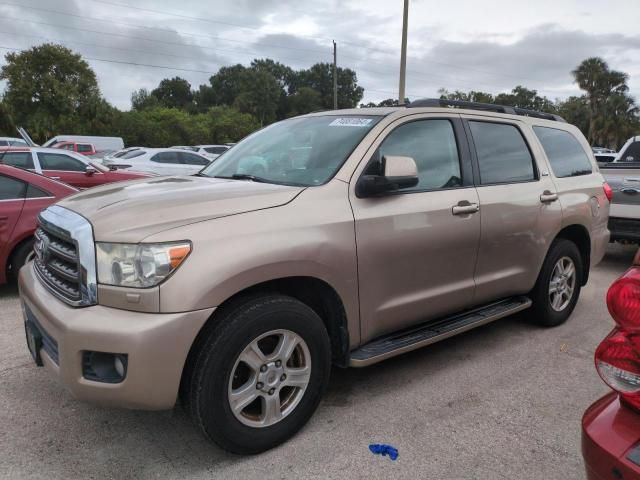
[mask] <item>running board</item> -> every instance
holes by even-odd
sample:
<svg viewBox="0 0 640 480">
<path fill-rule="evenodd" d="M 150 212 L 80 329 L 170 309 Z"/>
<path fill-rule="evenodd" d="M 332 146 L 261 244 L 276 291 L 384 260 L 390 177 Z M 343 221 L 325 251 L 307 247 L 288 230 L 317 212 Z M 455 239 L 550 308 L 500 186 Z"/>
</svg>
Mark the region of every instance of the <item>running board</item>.
<svg viewBox="0 0 640 480">
<path fill-rule="evenodd" d="M 519 296 L 492 303 L 482 307 L 439 320 L 434 321 L 412 328 L 380 337 L 364 345 L 351 353 L 349 365 L 353 367 L 365 367 L 391 357 L 417 349 L 437 342 L 482 325 L 486 324 L 529 308 L 533 302 L 527 297 Z"/>
</svg>

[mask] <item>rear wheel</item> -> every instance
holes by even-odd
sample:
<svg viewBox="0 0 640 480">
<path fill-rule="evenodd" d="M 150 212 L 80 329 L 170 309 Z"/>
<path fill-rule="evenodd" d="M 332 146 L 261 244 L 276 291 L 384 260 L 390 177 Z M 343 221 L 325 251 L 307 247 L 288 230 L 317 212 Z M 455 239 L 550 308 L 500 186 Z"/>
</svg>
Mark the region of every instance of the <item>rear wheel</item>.
<svg viewBox="0 0 640 480">
<path fill-rule="evenodd" d="M 309 419 L 317 407 L 329 379 L 330 367 L 330 344 L 325 326 L 316 313 L 304 304 L 292 298 L 279 295 L 270 295 L 249 298 L 224 311 L 215 321 L 217 326 L 206 333 L 191 364 L 191 370 L 183 391 L 191 416 L 206 436 L 226 450 L 241 454 L 258 453 L 276 446 L 294 435 Z"/>
<path fill-rule="evenodd" d="M 33 239 L 25 242 L 14 250 L 11 257 L 9 269 L 9 275 L 12 281 L 17 280 L 19 271 L 33 256 Z"/>
<path fill-rule="evenodd" d="M 583 263 L 581 254 L 576 245 L 568 239 L 557 239 L 551 246 L 544 263 L 535 286 L 530 295 L 533 303 L 529 316 L 533 322 L 543 326 L 552 327 L 564 323 L 572 313 L 579 297 L 583 275 Z"/>
</svg>

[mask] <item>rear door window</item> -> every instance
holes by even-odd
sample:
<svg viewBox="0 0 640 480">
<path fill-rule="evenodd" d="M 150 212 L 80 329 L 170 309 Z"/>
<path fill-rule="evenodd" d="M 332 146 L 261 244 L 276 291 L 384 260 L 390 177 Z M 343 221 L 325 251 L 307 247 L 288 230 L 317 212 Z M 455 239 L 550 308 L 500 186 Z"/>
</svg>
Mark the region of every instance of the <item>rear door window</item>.
<svg viewBox="0 0 640 480">
<path fill-rule="evenodd" d="M 540 142 L 551 165 L 553 172 L 556 177 L 560 178 L 591 174 L 593 170 L 591 163 L 583 148 L 576 138 L 569 132 L 563 130 L 545 127 L 534 126 L 533 129 Z"/>
<path fill-rule="evenodd" d="M 24 169 L 28 169 L 32 170 L 35 168 L 31 152 L 9 152 L 2 155 L 0 153 L 0 163 Z"/>
<path fill-rule="evenodd" d="M 0 201 L 5 200 L 17 200 L 25 198 L 26 188 L 26 184 L 23 182 L 0 174 Z"/>
<path fill-rule="evenodd" d="M 229 147 L 207 147 L 203 149 L 208 153 L 213 154 L 221 154 L 225 152 L 228 148 Z"/>
<path fill-rule="evenodd" d="M 28 184 L 26 195 L 26 198 L 42 198 L 51 197 L 53 196 L 49 193 L 31 184 Z"/>
<path fill-rule="evenodd" d="M 151 159 L 151 161 L 164 164 L 180 164 L 180 161 L 178 157 L 178 152 L 161 152 L 154 155 Z"/>
<path fill-rule="evenodd" d="M 39 152 L 37 154 L 42 170 L 53 170 L 64 171 L 83 172 L 86 170 L 86 166 L 83 162 L 68 155 L 63 154 Z"/>
<path fill-rule="evenodd" d="M 480 183 L 484 185 L 525 182 L 536 180 L 536 174 L 533 158 L 520 130 L 514 125 L 507 124 L 475 121 L 468 121 L 476 151 L 479 167 Z"/>
<path fill-rule="evenodd" d="M 182 161 L 180 162 L 188 165 L 205 166 L 210 163 L 208 159 L 195 155 L 188 153 L 180 152 L 179 155 Z"/>
</svg>

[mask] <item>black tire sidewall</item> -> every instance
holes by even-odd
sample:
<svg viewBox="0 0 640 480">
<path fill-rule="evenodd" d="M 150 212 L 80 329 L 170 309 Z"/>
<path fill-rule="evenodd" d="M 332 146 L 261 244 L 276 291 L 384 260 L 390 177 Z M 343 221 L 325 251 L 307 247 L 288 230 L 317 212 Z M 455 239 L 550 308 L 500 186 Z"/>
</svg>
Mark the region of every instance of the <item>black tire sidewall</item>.
<svg viewBox="0 0 640 480">
<path fill-rule="evenodd" d="M 258 453 L 280 444 L 296 433 L 308 420 L 316 409 L 328 382 L 330 370 L 330 344 L 325 326 L 315 312 L 297 300 L 282 296 L 272 296 L 254 300 L 233 312 L 224 319 L 224 328 L 213 331 L 211 341 L 206 343 L 195 367 L 195 381 L 192 386 L 192 403 L 197 420 L 206 435 L 223 448 L 235 453 L 245 454 Z M 242 424 L 232 412 L 228 400 L 228 383 L 238 356 L 249 343 L 264 333 L 279 329 L 290 330 L 302 337 L 308 346 L 311 358 L 311 379 L 303 397 L 293 412 L 271 427 L 255 428 Z"/>
<path fill-rule="evenodd" d="M 533 306 L 530 317 L 533 322 L 539 325 L 549 327 L 557 326 L 565 322 L 571 315 L 578 301 L 581 289 L 583 276 L 583 259 L 577 246 L 571 241 L 564 239 L 555 240 L 550 248 L 540 273 L 535 287 L 532 293 Z M 548 293 L 551 276 L 554 268 L 559 259 L 565 256 L 571 258 L 574 264 L 576 272 L 575 286 L 572 298 L 568 306 L 563 310 L 559 312 L 553 309 L 550 302 Z"/>
<path fill-rule="evenodd" d="M 12 280 L 17 280 L 19 271 L 26 262 L 26 260 L 33 248 L 33 240 L 29 240 L 18 247 L 13 253 L 10 260 L 11 264 L 11 274 Z"/>
</svg>

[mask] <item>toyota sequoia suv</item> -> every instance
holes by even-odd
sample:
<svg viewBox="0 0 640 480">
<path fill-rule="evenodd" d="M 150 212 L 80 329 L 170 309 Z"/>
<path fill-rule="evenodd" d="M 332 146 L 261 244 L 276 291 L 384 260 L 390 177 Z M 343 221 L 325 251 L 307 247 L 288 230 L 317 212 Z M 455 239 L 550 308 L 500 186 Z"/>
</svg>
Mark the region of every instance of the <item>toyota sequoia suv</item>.
<svg viewBox="0 0 640 480">
<path fill-rule="evenodd" d="M 609 239 L 607 224 L 611 191 L 602 178 L 588 143 L 578 129 L 554 115 L 504 106 L 422 99 L 405 107 L 341 110 L 309 114 L 273 124 L 249 136 L 194 176 L 159 177 L 102 186 L 69 197 L 40 213 L 33 260 L 20 270 L 19 284 L 28 347 L 37 365 L 43 365 L 79 399 L 106 405 L 148 410 L 171 409 L 179 400 L 205 435 L 222 447 L 236 453 L 258 453 L 282 443 L 302 427 L 315 410 L 328 383 L 331 365 L 363 367 L 525 310 L 532 322 L 552 328 L 569 318 L 592 267 L 602 259 Z"/>
</svg>

